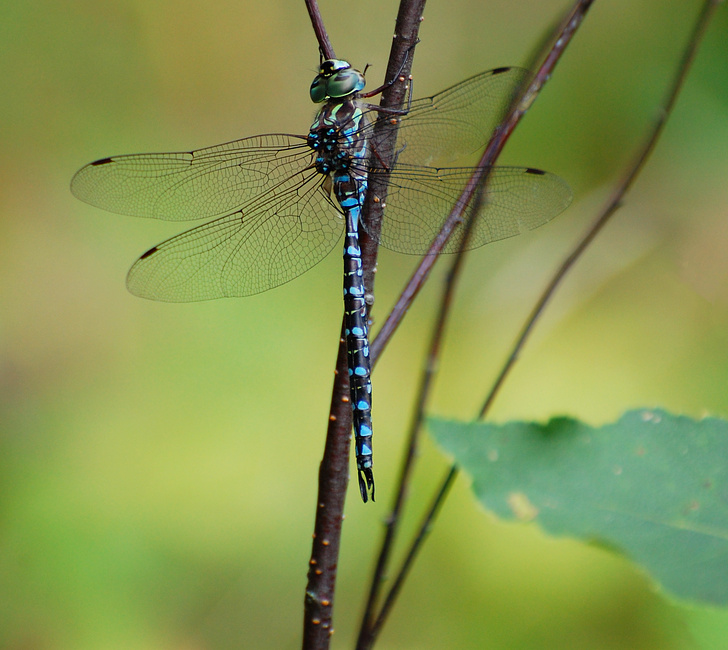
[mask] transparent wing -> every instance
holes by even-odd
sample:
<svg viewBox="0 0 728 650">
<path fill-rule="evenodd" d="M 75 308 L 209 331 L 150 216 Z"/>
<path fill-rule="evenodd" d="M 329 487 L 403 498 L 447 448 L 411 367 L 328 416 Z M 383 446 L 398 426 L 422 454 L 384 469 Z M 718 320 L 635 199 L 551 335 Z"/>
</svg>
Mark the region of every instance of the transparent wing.
<svg viewBox="0 0 728 650">
<path fill-rule="evenodd" d="M 238 210 L 176 236 L 156 246 L 142 256 L 130 269 L 126 284 L 133 294 L 150 299 L 174 302 L 187 302 L 255 294 L 280 285 L 300 275 L 321 260 L 340 239 L 342 232 L 341 214 L 331 202 L 322 184 L 322 177 L 314 171 L 308 170 L 291 176 L 277 187 Z"/>
<path fill-rule="evenodd" d="M 273 134 L 252 137 L 190 152 L 137 154 L 116 156 L 99 160 L 87 165 L 77 172 L 71 183 L 71 190 L 76 197 L 92 205 L 115 213 L 174 221 L 206 218 L 237 210 L 249 201 L 282 183 L 285 179 L 307 167 L 313 159 L 313 153 L 302 136 Z"/>
<path fill-rule="evenodd" d="M 520 89 L 531 77 L 530 71 L 518 68 L 499 68 L 476 75 L 431 97 L 414 100 L 406 115 L 387 117 L 389 126 L 384 126 L 384 133 L 371 137 L 375 149 L 384 146 L 388 141 L 396 139 L 397 165 L 442 166 L 450 165 L 459 158 L 479 151 L 486 145 L 495 129 L 502 121 L 514 98 Z M 368 114 L 370 123 L 366 128 L 373 131 L 378 112 L 372 109 Z M 371 161 L 376 167 L 376 154 Z"/>
<path fill-rule="evenodd" d="M 380 241 L 385 248 L 403 253 L 424 254 L 457 201 L 473 171 L 471 168 L 445 168 L 399 166 L 391 173 Z M 492 169 L 481 208 L 476 216 L 476 222 L 467 249 L 476 248 L 497 240 L 504 239 L 541 226 L 568 207 L 572 198 L 572 192 L 566 183 L 558 176 L 535 169 L 516 167 L 497 167 Z M 460 250 L 463 244 L 463 226 L 458 226 L 443 251 L 450 253 Z"/>
</svg>

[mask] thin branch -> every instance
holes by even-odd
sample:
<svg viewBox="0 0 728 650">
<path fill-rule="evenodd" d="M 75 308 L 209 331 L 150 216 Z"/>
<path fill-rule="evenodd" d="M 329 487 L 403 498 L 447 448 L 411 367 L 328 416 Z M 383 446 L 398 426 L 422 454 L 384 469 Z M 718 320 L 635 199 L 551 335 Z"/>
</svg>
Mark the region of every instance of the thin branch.
<svg viewBox="0 0 728 650">
<path fill-rule="evenodd" d="M 481 159 L 457 204 L 466 208 L 454 208 L 428 252 L 408 284 L 395 308 L 372 345 L 372 353 L 375 360 L 396 328 L 427 277 L 436 260 L 435 255 L 440 252 L 454 229 L 462 220 L 466 210 L 472 215 L 476 215 L 484 194 L 488 173 L 514 129 L 542 88 L 582 20 L 593 0 L 578 1 L 564 20 L 557 36 L 544 57 L 544 61 L 536 75 L 517 99 L 503 123 L 494 133 Z M 398 527 L 416 452 L 426 402 L 428 398 L 457 280 L 464 256 L 462 251 L 455 256 L 441 300 L 437 321 L 434 326 L 426 366 L 421 378 L 417 400 L 408 435 L 407 448 L 401 469 L 394 505 L 387 526 L 370 589 L 370 594 L 357 648 L 370 647 L 383 624 L 398 594 L 402 581 L 412 562 L 447 491 L 446 487 L 457 472 L 451 472 L 440 492 L 405 560 L 376 620 L 372 623 L 372 613 L 381 588 Z M 474 219 L 467 218 L 466 240 L 469 235 Z"/>
<path fill-rule="evenodd" d="M 707 0 L 702 9 L 677 69 L 675 77 L 658 111 L 650 134 L 621 179 L 601 213 L 557 270 L 527 319 L 501 371 L 484 402 L 478 416 L 478 420 L 484 418 L 518 357 L 537 321 L 560 284 L 568 272 L 584 252 L 621 204 L 623 197 L 630 188 L 641 171 L 654 148 L 674 105 L 713 14 L 717 7 L 724 0 Z"/>
<path fill-rule="evenodd" d="M 426 0 L 403 0 L 400 5 L 387 67 L 380 105 L 384 108 L 392 110 L 400 110 L 404 105 L 409 87 L 408 81 L 412 65 L 414 48 L 418 40 L 419 29 Z M 374 301 L 374 289 L 375 271 L 377 264 L 378 244 L 382 218 L 382 206 L 386 203 L 388 179 L 385 174 L 378 174 L 368 179 L 368 187 L 361 220 L 368 225 L 360 234 L 365 282 L 370 308 Z M 377 159 L 384 168 L 392 167 L 395 157 L 395 141 L 386 114 L 382 112 L 372 134 L 372 140 L 380 143 L 376 152 Z M 380 138 L 382 128 L 387 128 L 390 137 Z"/>
<path fill-rule="evenodd" d="M 476 169 L 483 170 L 493 165 L 506 143 L 515 127 L 533 102 L 550 75 L 557 62 L 594 0 L 579 0 L 562 23 L 558 38 L 553 43 L 545 60 L 538 72 L 534 77 L 519 103 L 492 137 Z M 393 309 L 372 343 L 371 350 L 373 361 L 377 359 L 404 317 L 412 302 L 423 285 L 454 228 L 462 221 L 462 210 L 454 209 L 449 215 L 437 237 L 410 279 Z M 473 200 L 483 179 L 477 178 L 467 185 L 458 203 L 466 206 Z"/>
<path fill-rule="evenodd" d="M 304 0 L 307 9 L 311 20 L 314 33 L 319 44 L 319 51 L 323 59 L 336 59 L 333 47 L 330 41 L 321 16 L 317 0 Z"/>
<path fill-rule="evenodd" d="M 565 276 L 621 204 L 622 199 L 644 166 L 658 139 L 679 93 L 698 48 L 716 8 L 724 0 L 707 0 L 702 10 L 678 68 L 672 84 L 660 108 L 652 130 L 645 143 L 640 149 L 599 216 L 558 269 L 527 320 L 504 366 L 480 411 L 479 418 L 484 417 L 533 328 L 553 294 Z M 382 608 L 382 613 L 375 624 L 378 628 L 386 608 L 391 607 L 391 600 L 397 595 L 402 576 L 408 572 L 411 561 L 422 544 L 459 469 L 457 465 L 452 465 L 438 491 L 431 507 L 424 517 L 420 526 L 420 532 L 412 542 L 404 562 L 396 576 Z"/>
<path fill-rule="evenodd" d="M 349 386 L 347 370 L 347 356 L 343 322 L 342 324 L 327 433 L 323 457 L 320 465 L 315 523 L 304 604 L 304 614 L 303 649 L 314 649 L 327 648 L 333 631 L 333 609 L 344 507 L 349 477 L 349 460 L 352 419 L 352 413 L 349 401 Z"/>
<path fill-rule="evenodd" d="M 394 605 L 406 578 L 434 522 L 457 475 L 458 471 L 457 466 L 452 466 L 441 483 L 440 487 L 423 519 L 419 529 L 386 595 L 376 619 L 369 630 L 369 636 L 373 641 L 378 635 Z"/>
</svg>

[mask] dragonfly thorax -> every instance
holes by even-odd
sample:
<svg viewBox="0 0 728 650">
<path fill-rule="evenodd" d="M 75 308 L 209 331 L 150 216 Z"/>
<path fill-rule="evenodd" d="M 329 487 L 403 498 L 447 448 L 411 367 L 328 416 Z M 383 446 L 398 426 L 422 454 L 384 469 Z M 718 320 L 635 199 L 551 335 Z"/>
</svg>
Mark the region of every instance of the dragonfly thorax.
<svg viewBox="0 0 728 650">
<path fill-rule="evenodd" d="M 357 134 L 362 125 L 362 112 L 354 99 L 348 99 L 341 102 L 327 102 L 318 114 L 310 129 L 307 142 L 316 154 L 314 165 L 317 171 L 322 174 L 327 174 L 349 170 L 353 158 L 362 157 L 358 155 L 365 146 L 364 138 Z"/>
<path fill-rule="evenodd" d="M 316 152 L 315 165 L 316 170 L 322 174 L 327 174 L 338 171 L 344 171 L 348 169 L 350 165 L 350 156 L 347 151 L 342 149 L 339 140 L 340 136 L 337 132 L 327 128 L 317 132 L 312 130 L 309 134 L 308 139 L 309 146 Z"/>
</svg>

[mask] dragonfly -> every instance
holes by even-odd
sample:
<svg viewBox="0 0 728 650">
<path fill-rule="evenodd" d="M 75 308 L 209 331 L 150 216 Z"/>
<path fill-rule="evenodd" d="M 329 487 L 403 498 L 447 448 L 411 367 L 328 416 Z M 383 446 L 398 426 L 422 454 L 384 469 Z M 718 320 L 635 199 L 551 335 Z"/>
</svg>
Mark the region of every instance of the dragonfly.
<svg viewBox="0 0 728 650">
<path fill-rule="evenodd" d="M 113 213 L 172 221 L 210 219 L 205 223 L 172 237 L 146 251 L 128 271 L 127 286 L 132 294 L 157 301 L 188 302 L 258 294 L 294 279 L 322 260 L 344 236 L 344 325 L 359 489 L 364 502 L 375 496 L 372 463 L 372 396 L 367 293 L 363 278 L 359 235 L 362 229 L 388 249 L 407 254 L 425 254 L 473 174 L 473 167 L 452 165 L 484 148 L 530 73 L 515 67 L 493 69 L 469 78 L 433 96 L 410 100 L 406 110 L 387 113 L 364 101 L 365 76 L 342 59 L 323 60 L 309 91 L 312 101 L 322 105 L 307 134 L 271 134 L 249 137 L 194 151 L 121 155 L 104 158 L 80 168 L 70 187 L 76 198 Z M 442 251 L 451 253 L 484 245 L 541 226 L 565 209 L 573 196 L 567 184 L 557 176 L 532 167 L 493 167 L 468 236 L 459 224 Z M 362 214 L 373 177 L 387 178 L 386 197 L 369 197 L 383 208 L 382 230 L 371 228 Z M 381 152 L 394 151 L 394 161 L 386 163 Z"/>
</svg>

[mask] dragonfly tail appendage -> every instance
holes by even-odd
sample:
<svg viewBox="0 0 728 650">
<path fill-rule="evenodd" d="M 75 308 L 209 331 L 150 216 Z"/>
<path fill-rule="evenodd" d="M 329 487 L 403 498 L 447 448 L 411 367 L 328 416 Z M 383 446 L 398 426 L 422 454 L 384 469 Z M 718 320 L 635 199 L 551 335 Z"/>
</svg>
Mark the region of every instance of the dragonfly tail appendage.
<svg viewBox="0 0 728 650">
<path fill-rule="evenodd" d="M 358 479 L 361 496 L 363 501 L 366 503 L 368 499 L 368 492 L 371 491 L 371 500 L 375 502 L 375 489 L 373 477 L 373 473 L 371 468 L 366 468 L 364 469 L 358 469 Z"/>
</svg>

